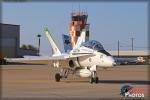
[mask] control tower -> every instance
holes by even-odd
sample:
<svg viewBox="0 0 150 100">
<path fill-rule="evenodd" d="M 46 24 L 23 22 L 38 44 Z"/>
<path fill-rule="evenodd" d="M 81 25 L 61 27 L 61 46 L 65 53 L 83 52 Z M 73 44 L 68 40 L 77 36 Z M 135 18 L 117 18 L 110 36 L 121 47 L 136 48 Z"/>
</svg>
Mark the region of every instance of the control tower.
<svg viewBox="0 0 150 100">
<path fill-rule="evenodd" d="M 72 13 L 71 14 L 71 18 L 70 29 L 71 41 L 72 49 L 74 47 L 76 43 L 78 38 L 81 34 L 82 29 L 86 29 L 87 30 L 86 33 L 86 40 L 85 38 L 86 41 L 89 40 L 89 24 L 87 24 L 87 22 L 88 14 L 85 12 L 74 12 Z"/>
</svg>

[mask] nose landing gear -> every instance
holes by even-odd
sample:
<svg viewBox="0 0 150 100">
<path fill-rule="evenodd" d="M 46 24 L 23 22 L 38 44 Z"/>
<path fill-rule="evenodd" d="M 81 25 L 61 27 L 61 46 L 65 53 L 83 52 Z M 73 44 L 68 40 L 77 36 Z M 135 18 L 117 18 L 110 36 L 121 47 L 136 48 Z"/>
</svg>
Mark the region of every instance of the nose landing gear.
<svg viewBox="0 0 150 100">
<path fill-rule="evenodd" d="M 91 75 L 90 83 L 93 84 L 91 83 L 96 83 L 97 84 L 99 80 L 98 76 L 97 78 L 97 74 L 96 71 L 97 67 L 98 66 L 94 65 L 90 67 Z"/>
<path fill-rule="evenodd" d="M 92 74 L 90 81 L 91 85 L 92 83 L 96 83 L 97 84 L 99 80 L 99 77 L 98 79 L 96 71 L 93 71 Z"/>
</svg>

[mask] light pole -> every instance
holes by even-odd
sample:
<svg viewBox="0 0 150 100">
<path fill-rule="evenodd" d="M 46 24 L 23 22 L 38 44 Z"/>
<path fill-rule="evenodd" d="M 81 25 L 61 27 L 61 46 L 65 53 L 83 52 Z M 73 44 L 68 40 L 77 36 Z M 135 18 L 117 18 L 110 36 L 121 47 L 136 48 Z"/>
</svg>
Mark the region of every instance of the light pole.
<svg viewBox="0 0 150 100">
<path fill-rule="evenodd" d="M 131 37 L 132 35 L 131 40 L 131 50 L 133 51 L 134 44 L 133 40 L 134 41 L 133 35 L 132 37 L 133 32 L 131 32 Z"/>
<path fill-rule="evenodd" d="M 118 56 L 119 58 L 119 54 L 120 48 L 119 49 L 120 45 L 119 40 L 118 41 Z"/>
<path fill-rule="evenodd" d="M 132 44 L 131 42 L 132 48 L 132 52 L 133 50 L 133 42 L 134 38 L 133 37 L 131 38 Z"/>
<path fill-rule="evenodd" d="M 39 40 L 38 41 L 38 56 L 40 56 L 40 39 L 41 35 L 39 33 L 37 36 Z"/>
</svg>

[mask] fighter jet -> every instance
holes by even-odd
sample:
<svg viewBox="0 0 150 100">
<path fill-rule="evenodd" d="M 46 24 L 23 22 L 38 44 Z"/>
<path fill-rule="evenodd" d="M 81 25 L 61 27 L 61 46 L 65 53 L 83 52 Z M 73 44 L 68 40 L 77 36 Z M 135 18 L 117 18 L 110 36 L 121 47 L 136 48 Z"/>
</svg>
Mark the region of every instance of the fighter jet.
<svg viewBox="0 0 150 100">
<path fill-rule="evenodd" d="M 68 53 L 61 53 L 52 36 L 48 29 L 49 28 L 45 28 L 44 30 L 47 37 L 51 45 L 53 51 L 53 55 L 48 59 L 51 61 L 53 66 L 57 68 L 61 68 L 61 69 L 60 73 L 56 73 L 55 76 L 55 77 L 56 82 L 61 82 L 59 81 L 68 77 L 68 75 L 73 74 L 83 78 L 87 77 L 90 78 L 90 83 L 98 83 L 99 77 L 98 79 L 97 73 L 97 69 L 98 67 L 102 67 L 107 68 L 112 67 L 116 64 L 114 59 L 103 47 L 100 42 L 94 40 L 90 40 L 86 42 L 85 43 L 85 39 L 86 29 L 83 29 L 82 32 L 81 36 L 78 39 L 76 44 L 72 50 Z"/>
</svg>

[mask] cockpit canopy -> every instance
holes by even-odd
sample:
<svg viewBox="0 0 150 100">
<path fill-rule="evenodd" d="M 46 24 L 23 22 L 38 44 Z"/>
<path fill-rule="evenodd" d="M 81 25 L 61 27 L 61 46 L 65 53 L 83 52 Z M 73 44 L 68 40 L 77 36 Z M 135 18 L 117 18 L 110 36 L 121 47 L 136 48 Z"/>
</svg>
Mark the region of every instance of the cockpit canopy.
<svg viewBox="0 0 150 100">
<path fill-rule="evenodd" d="M 90 48 L 98 51 L 103 50 L 104 50 L 104 49 L 100 42 L 93 40 L 89 40 L 91 41 L 88 41 L 82 44 L 82 46 Z"/>
<path fill-rule="evenodd" d="M 108 56 L 112 56 L 107 52 L 106 52 L 100 42 L 93 40 L 92 40 L 82 43 L 82 46 L 92 49 L 105 54 Z"/>
</svg>

